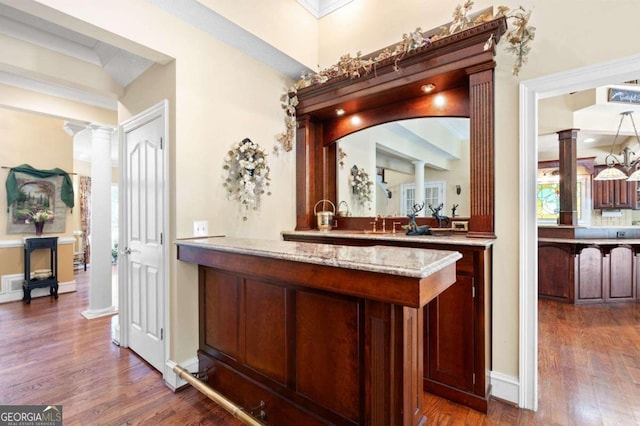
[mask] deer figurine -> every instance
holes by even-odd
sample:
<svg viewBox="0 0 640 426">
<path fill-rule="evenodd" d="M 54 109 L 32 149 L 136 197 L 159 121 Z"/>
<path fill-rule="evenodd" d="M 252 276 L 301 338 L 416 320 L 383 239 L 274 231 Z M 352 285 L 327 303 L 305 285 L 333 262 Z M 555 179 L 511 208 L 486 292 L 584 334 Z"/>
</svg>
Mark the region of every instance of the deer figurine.
<svg viewBox="0 0 640 426">
<path fill-rule="evenodd" d="M 445 222 L 447 228 L 448 228 L 450 223 L 450 219 L 446 216 L 440 214 L 440 212 L 443 208 L 444 206 L 442 202 L 438 207 L 434 208 L 430 205 L 429 204 L 429 209 L 430 209 L 432 213 L 432 217 L 436 219 L 438 224 L 438 228 L 442 228 L 442 223 Z"/>
<path fill-rule="evenodd" d="M 408 216 L 410 220 L 408 225 L 403 226 L 404 229 L 406 229 L 406 235 L 432 235 L 428 225 L 422 226 L 418 226 L 415 219 L 417 215 L 424 207 L 424 201 L 420 204 L 414 204 L 412 211 Z"/>
</svg>

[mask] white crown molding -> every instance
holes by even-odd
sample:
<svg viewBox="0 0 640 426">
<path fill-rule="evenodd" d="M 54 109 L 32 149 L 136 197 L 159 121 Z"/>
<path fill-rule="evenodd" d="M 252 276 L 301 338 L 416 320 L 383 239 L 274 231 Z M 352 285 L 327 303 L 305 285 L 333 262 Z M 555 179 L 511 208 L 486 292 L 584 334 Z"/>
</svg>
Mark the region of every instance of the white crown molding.
<svg viewBox="0 0 640 426">
<path fill-rule="evenodd" d="M 37 28 L 33 27 L 14 21 L 3 16 L 0 16 L 0 33 L 56 52 L 99 66 L 102 65 L 97 55 L 91 48 Z"/>
<path fill-rule="evenodd" d="M 65 86 L 55 84 L 22 76 L 14 73 L 5 72 L 0 70 L 0 84 L 4 84 L 10 86 L 26 90 L 86 104 L 113 111 L 117 111 L 117 100 L 109 97 Z"/>
<path fill-rule="evenodd" d="M 297 0 L 299 4 L 300 4 L 312 14 L 315 18 L 319 19 L 327 15 L 349 3 L 354 0 Z"/>
</svg>

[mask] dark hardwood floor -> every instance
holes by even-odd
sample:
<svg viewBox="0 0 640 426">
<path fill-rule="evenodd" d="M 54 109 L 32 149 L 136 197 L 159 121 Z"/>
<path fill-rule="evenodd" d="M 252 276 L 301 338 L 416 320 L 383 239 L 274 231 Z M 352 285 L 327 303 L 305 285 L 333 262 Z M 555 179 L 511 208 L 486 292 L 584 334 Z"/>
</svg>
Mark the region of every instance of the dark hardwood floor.
<svg viewBox="0 0 640 426">
<path fill-rule="evenodd" d="M 110 317 L 86 320 L 79 313 L 88 307 L 88 272 L 79 271 L 76 276 L 78 292 L 61 294 L 57 302 L 50 297 L 34 298 L 30 306 L 16 301 L 0 305 L 0 389 L 0 405 L 29 404 L 62 404 L 65 425 L 239 425 L 238 421 L 190 386 L 174 394 L 164 385 L 160 374 L 129 350 L 116 347 L 110 340 Z M 496 400 L 491 401 L 487 415 L 427 394 L 427 416 L 429 425 L 640 425 L 640 304 L 576 306 L 549 301 L 539 301 L 539 368 L 540 406 L 538 412 L 525 411 Z"/>
<path fill-rule="evenodd" d="M 76 425 L 238 425 L 238 421 L 191 386 L 175 393 L 165 386 L 159 373 L 128 349 L 123 349 L 111 343 L 110 317 L 87 320 L 80 313 L 88 307 L 88 272 L 81 271 L 76 274 L 78 292 L 60 294 L 58 301 L 48 297 L 34 298 L 29 306 L 21 302 L 0 304 L 0 390 L 0 405 L 33 404 L 61 404 L 63 408 L 63 421 L 65 426 Z"/>
</svg>

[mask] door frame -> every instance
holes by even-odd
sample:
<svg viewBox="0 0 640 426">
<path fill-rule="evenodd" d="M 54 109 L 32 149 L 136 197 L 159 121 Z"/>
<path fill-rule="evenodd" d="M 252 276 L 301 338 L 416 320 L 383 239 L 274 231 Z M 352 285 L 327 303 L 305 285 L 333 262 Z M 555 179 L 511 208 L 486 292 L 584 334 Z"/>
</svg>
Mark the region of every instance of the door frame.
<svg viewBox="0 0 640 426">
<path fill-rule="evenodd" d="M 519 390 L 518 406 L 536 411 L 538 406 L 538 307 L 537 303 L 538 283 L 538 274 L 536 202 L 536 185 L 538 154 L 537 155 L 538 100 L 609 84 L 614 84 L 640 78 L 640 54 L 574 69 L 521 82 L 519 89 L 520 98 L 519 129 L 519 254 Z"/>
<path fill-rule="evenodd" d="M 119 195 L 119 246 L 121 250 L 128 245 L 124 237 L 129 234 L 126 225 L 126 212 L 128 208 L 124 186 L 127 178 L 126 173 L 126 155 L 125 134 L 127 130 L 139 127 L 145 123 L 160 117 L 163 123 L 163 133 L 162 137 L 163 149 L 162 159 L 163 163 L 163 179 L 162 192 L 164 213 L 162 224 L 163 245 L 160 273 L 163 274 L 164 298 L 163 307 L 164 311 L 162 327 L 164 331 L 163 358 L 163 380 L 166 376 L 168 356 L 170 352 L 170 320 L 169 288 L 170 266 L 168 261 L 170 254 L 168 239 L 168 233 L 170 221 L 169 196 L 169 104 L 166 99 L 123 122 L 118 126 L 119 134 L 119 181 L 118 185 Z M 123 262 L 118 264 L 118 276 L 119 322 L 120 334 L 119 343 L 121 347 L 129 348 L 129 319 L 131 315 L 126 278 L 129 272 L 127 262 Z"/>
</svg>

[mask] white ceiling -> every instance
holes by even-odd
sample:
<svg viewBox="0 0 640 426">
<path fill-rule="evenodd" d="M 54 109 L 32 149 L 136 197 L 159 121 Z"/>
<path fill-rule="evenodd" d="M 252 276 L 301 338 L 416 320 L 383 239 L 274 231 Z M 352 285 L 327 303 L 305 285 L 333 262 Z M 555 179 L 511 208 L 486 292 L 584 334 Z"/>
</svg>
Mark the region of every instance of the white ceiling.
<svg viewBox="0 0 640 426">
<path fill-rule="evenodd" d="M 80 82 L 49 75 L 33 73 L 31 69 L 25 71 L 12 55 L 0 55 L 0 84 L 17 87 L 116 111 L 118 97 L 124 92 L 124 88 L 152 65 L 153 61 L 112 45 L 24 12 L 0 1 L 0 48 L 6 52 L 12 49 L 20 54 L 27 48 L 39 49 L 37 53 L 54 52 L 57 59 L 63 63 L 62 69 L 70 69 L 80 63 L 89 64 L 100 70 L 106 77 L 98 75 L 95 79 L 111 81 L 107 89 L 88 86 Z M 264 63 L 295 79 L 311 70 L 205 6 L 197 0 L 146 0 L 216 38 L 246 53 Z M 319 12 L 325 14 L 352 0 L 309 0 L 307 7 L 318 7 Z M 90 155 L 90 146 L 79 141 L 74 148 L 76 158 L 87 159 Z M 170 59 L 155 51 L 153 55 L 166 61 Z"/>
<path fill-rule="evenodd" d="M 539 104 L 540 116 L 538 143 L 538 152 L 545 157 L 553 156 L 557 159 L 558 145 L 558 136 L 556 132 L 573 128 L 578 129 L 577 138 L 578 157 L 585 151 L 595 148 L 603 152 L 609 152 L 614 142 L 618 150 L 621 145 L 627 145 L 638 147 L 631 120 L 627 117 L 620 125 L 621 113 L 630 111 L 638 131 L 640 131 L 640 105 L 609 102 L 607 96 L 608 90 L 612 87 L 640 92 L 640 87 L 634 82 L 597 88 L 543 100 Z M 562 124 L 554 123 L 555 115 L 560 115 L 564 120 Z M 620 131 L 616 140 L 616 134 L 620 126 Z M 549 107 L 550 113 L 544 110 Z M 559 109 L 558 105 L 565 107 Z"/>
<path fill-rule="evenodd" d="M 4 4 L 0 4 L 0 33 L 12 39 L 31 44 L 47 50 L 61 54 L 66 58 L 72 58 L 99 67 L 121 87 L 125 87 L 152 65 L 151 61 L 113 46 L 29 14 Z M 10 63 L 0 74 L 0 83 L 32 90 L 113 110 L 117 108 L 117 99 L 86 90 L 82 90 L 65 84 L 58 84 L 45 77 L 27 75 L 11 68 Z M 69 66 L 73 66 L 74 62 L 69 61 Z"/>
</svg>

